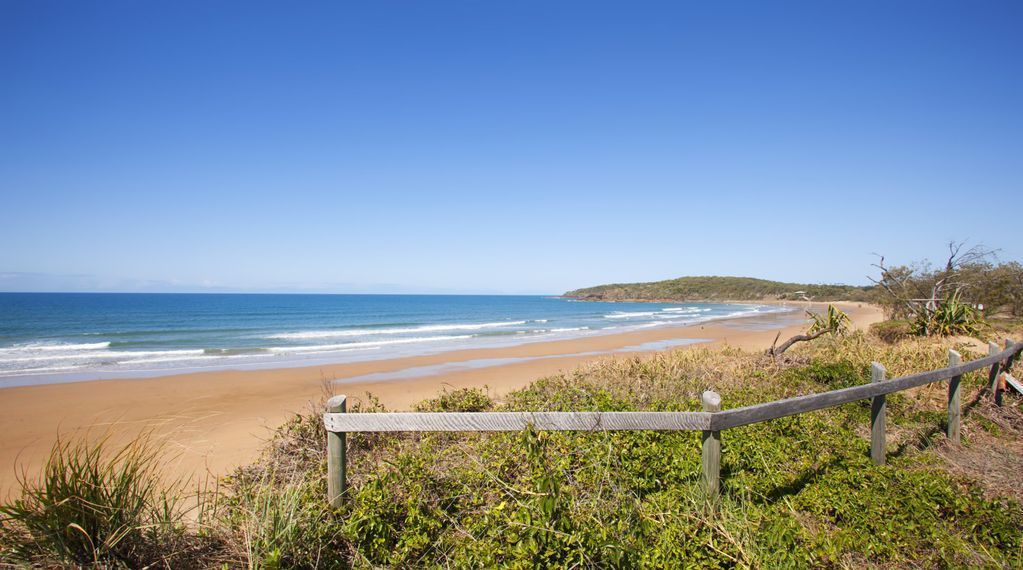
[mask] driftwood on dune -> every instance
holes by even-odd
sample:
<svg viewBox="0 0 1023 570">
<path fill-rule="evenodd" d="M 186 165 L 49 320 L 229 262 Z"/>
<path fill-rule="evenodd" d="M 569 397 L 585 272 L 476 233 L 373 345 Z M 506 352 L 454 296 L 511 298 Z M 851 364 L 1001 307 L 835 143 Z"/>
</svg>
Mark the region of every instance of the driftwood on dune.
<svg viewBox="0 0 1023 570">
<path fill-rule="evenodd" d="M 829 304 L 825 313 L 819 314 L 807 311 L 807 315 L 812 320 L 812 324 L 807 332 L 803 334 L 798 334 L 790 338 L 781 345 L 776 346 L 781 333 L 777 334 L 768 353 L 772 357 L 776 358 L 796 343 L 813 340 L 826 334 L 844 334 L 848 329 L 850 321 L 848 315 L 834 306 Z"/>
<path fill-rule="evenodd" d="M 807 334 L 799 334 L 790 338 L 779 346 L 776 345 L 781 333 L 778 333 L 768 352 L 769 355 L 776 357 L 780 355 L 796 343 L 813 340 L 826 334 L 833 332 L 833 329 L 826 329 Z"/>
</svg>

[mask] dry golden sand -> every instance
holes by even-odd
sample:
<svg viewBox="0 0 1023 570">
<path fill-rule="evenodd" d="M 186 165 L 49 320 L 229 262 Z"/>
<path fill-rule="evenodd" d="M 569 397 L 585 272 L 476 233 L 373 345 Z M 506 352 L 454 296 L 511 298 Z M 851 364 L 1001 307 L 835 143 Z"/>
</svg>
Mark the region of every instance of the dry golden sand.
<svg viewBox="0 0 1023 570">
<path fill-rule="evenodd" d="M 595 360 L 629 357 L 622 354 L 580 355 L 595 352 L 605 353 L 650 342 L 678 339 L 709 339 L 711 345 L 727 345 L 750 349 L 767 349 L 779 330 L 756 330 L 756 317 L 684 327 L 637 331 L 619 334 L 525 344 L 508 348 L 463 350 L 432 355 L 313 367 L 191 373 L 157 378 L 105 380 L 67 384 L 7 388 L 0 390 L 0 434 L 0 497 L 16 487 L 16 472 L 36 473 L 57 438 L 108 435 L 116 444 L 150 428 L 177 457 L 174 470 L 183 475 L 223 474 L 253 458 L 272 431 L 294 413 L 304 411 L 322 397 L 326 379 L 342 380 L 333 390 L 357 400 L 372 392 L 390 409 L 407 409 L 411 404 L 436 394 L 442 387 L 488 386 L 491 394 L 497 398 L 542 376 L 558 373 Z M 414 367 L 503 358 L 524 358 L 513 363 L 403 379 L 343 382 L 347 379 L 368 374 L 397 372 Z M 881 311 L 868 305 L 844 304 L 857 329 L 881 320 Z M 800 331 L 804 324 L 787 325 L 781 332 L 782 339 Z"/>
</svg>

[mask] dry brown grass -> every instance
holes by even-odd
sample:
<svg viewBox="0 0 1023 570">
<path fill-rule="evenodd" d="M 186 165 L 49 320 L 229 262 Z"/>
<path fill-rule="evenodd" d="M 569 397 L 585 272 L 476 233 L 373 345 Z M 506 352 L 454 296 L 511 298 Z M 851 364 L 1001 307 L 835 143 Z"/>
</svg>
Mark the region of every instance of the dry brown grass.
<svg viewBox="0 0 1023 570">
<path fill-rule="evenodd" d="M 970 410 L 970 419 L 964 423 L 962 436 L 966 444 L 957 447 L 942 439 L 933 447 L 933 451 L 944 462 L 944 468 L 955 474 L 965 476 L 978 482 L 990 496 L 1007 496 L 1023 502 L 1023 413 L 1018 402 L 1012 402 L 1001 407 L 995 406 L 989 398 L 984 398 Z"/>
</svg>

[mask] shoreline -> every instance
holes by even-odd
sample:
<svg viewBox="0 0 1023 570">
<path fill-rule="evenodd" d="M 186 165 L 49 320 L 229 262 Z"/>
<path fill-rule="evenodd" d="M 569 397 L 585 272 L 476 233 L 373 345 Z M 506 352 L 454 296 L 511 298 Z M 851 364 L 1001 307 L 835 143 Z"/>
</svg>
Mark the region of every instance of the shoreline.
<svg viewBox="0 0 1023 570">
<path fill-rule="evenodd" d="M 10 493 L 22 468 L 31 478 L 39 470 L 58 435 L 64 440 L 79 435 L 94 437 L 107 435 L 115 446 L 148 429 L 177 456 L 171 469 L 181 475 L 224 474 L 254 458 L 276 427 L 321 399 L 331 382 L 334 393 L 346 393 L 354 404 L 372 392 L 388 409 L 403 410 L 445 388 L 486 387 L 496 399 L 541 377 L 567 371 L 593 361 L 656 354 L 667 340 L 690 346 L 729 346 L 750 349 L 768 349 L 776 334 L 794 334 L 806 325 L 801 311 L 724 319 L 689 326 L 644 329 L 612 334 L 526 343 L 500 348 L 469 348 L 433 354 L 302 367 L 209 371 L 144 378 L 100 380 L 0 388 L 0 399 L 6 412 L 0 419 L 0 429 L 5 435 L 0 446 L 0 493 Z M 863 303 L 834 303 L 848 312 L 856 329 L 882 319 L 880 309 Z"/>
<path fill-rule="evenodd" d="M 774 312 L 785 312 L 801 316 L 802 309 L 785 303 L 711 303 L 705 308 L 664 308 L 659 312 L 612 312 L 594 320 L 594 315 L 562 315 L 556 311 L 542 320 L 520 314 L 513 318 L 491 322 L 418 323 L 378 329 L 356 324 L 347 328 L 277 332 L 264 330 L 226 342 L 232 348 L 223 348 L 225 340 L 208 338 L 197 345 L 189 338 L 161 346 L 149 346 L 133 351 L 114 333 L 108 336 L 97 333 L 93 343 L 64 337 L 63 343 L 49 344 L 33 340 L 0 349 L 0 353 L 14 352 L 10 362 L 29 362 L 23 370 L 16 368 L 0 370 L 0 389 L 38 385 L 162 377 L 231 370 L 254 371 L 287 368 L 299 368 L 430 355 L 476 349 L 500 349 L 519 345 L 618 334 L 649 328 L 667 329 L 685 327 Z M 96 360 L 95 364 L 75 363 L 75 359 Z M 560 322 L 549 326 L 549 317 Z M 437 334 L 441 331 L 457 331 L 453 334 Z M 408 333 L 421 333 L 417 336 L 403 336 Z M 361 337 L 352 342 L 347 337 Z M 262 341 L 253 344 L 251 337 Z"/>
<path fill-rule="evenodd" d="M 745 314 L 717 316 L 684 324 L 659 323 L 652 328 L 649 324 L 627 325 L 597 329 L 573 329 L 577 334 L 563 334 L 563 330 L 555 329 L 544 335 L 531 337 L 473 338 L 461 345 L 432 345 L 420 347 L 402 344 L 397 349 L 385 347 L 395 353 L 374 352 L 386 346 L 366 347 L 362 350 L 341 348 L 305 356 L 302 352 L 283 354 L 280 358 L 247 362 L 199 364 L 174 368 L 88 369 L 59 373 L 31 374 L 0 376 L 0 390 L 19 387 L 115 380 L 132 380 L 228 371 L 257 371 L 293 368 L 307 368 L 445 354 L 470 350 L 498 350 L 518 346 L 623 334 L 651 328 L 667 330 L 709 324 L 731 320 L 766 316 L 774 311 L 762 314 Z M 777 314 L 803 316 L 799 307 L 777 312 Z M 273 351 L 261 347 L 258 351 Z M 464 340 L 453 336 L 450 340 Z"/>
</svg>

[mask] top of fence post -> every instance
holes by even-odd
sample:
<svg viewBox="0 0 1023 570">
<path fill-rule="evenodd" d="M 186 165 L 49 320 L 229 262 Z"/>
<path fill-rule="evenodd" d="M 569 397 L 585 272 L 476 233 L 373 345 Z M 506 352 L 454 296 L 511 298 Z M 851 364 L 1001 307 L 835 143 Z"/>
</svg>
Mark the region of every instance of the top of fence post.
<svg viewBox="0 0 1023 570">
<path fill-rule="evenodd" d="M 346 395 L 337 395 L 328 399 L 326 403 L 326 408 L 328 413 L 339 413 L 345 411 L 346 403 Z"/>
<path fill-rule="evenodd" d="M 705 412 L 716 412 L 720 411 L 721 398 L 720 395 L 713 391 L 703 391 L 701 399 L 703 406 Z"/>
<path fill-rule="evenodd" d="M 871 362 L 871 381 L 875 382 L 884 381 L 886 373 L 886 368 L 881 364 L 877 362 Z"/>
</svg>

